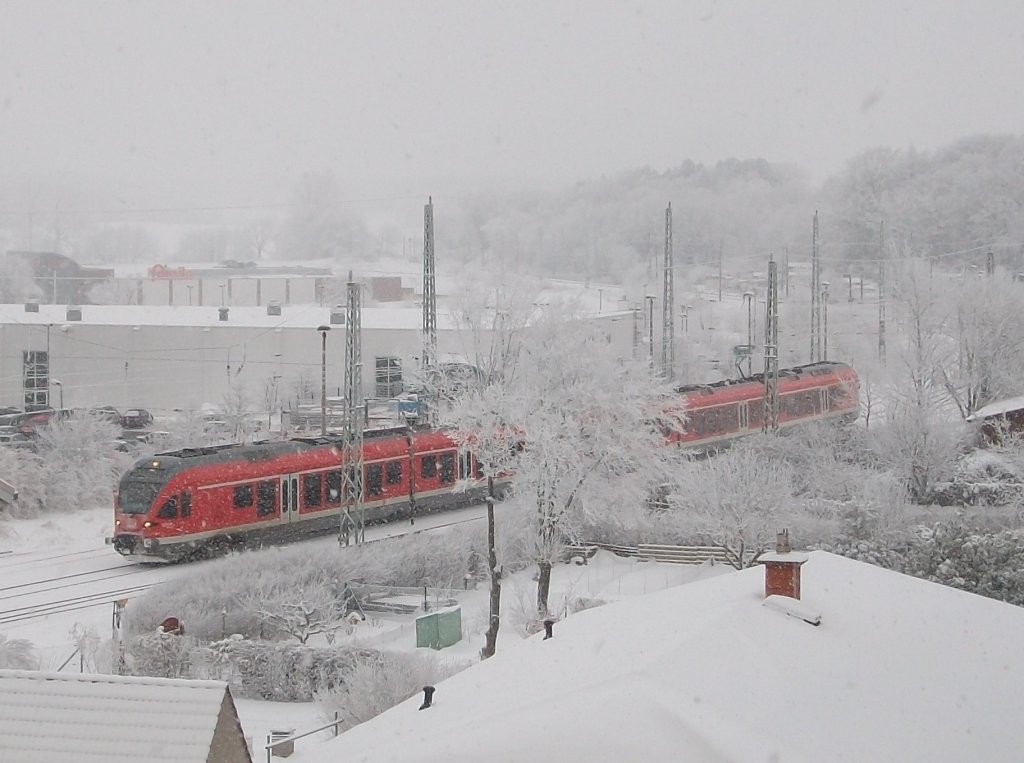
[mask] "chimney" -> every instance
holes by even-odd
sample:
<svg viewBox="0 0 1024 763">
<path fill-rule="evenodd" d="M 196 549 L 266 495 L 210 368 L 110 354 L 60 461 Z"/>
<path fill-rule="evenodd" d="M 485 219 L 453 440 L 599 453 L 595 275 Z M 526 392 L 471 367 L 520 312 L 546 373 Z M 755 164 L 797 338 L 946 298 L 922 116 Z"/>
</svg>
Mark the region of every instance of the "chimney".
<svg viewBox="0 0 1024 763">
<path fill-rule="evenodd" d="M 68 305 L 66 308 L 66 321 L 82 321 L 82 311 L 80 306 L 74 305 Z"/>
<path fill-rule="evenodd" d="M 280 302 L 276 300 L 271 300 L 267 306 L 267 315 L 272 316 L 278 316 L 282 315 Z"/>
<path fill-rule="evenodd" d="M 345 305 L 336 305 L 330 309 L 330 324 L 335 325 L 342 325 L 345 323 L 346 315 L 346 309 Z"/>
<path fill-rule="evenodd" d="M 30 298 L 25 303 L 24 308 L 25 312 L 30 312 L 39 313 L 39 303 L 38 299 Z"/>
<path fill-rule="evenodd" d="M 229 308 L 225 307 L 218 307 L 219 319 L 221 321 L 228 321 Z"/>
<path fill-rule="evenodd" d="M 765 598 L 774 595 L 785 596 L 797 600 L 801 599 L 801 565 L 807 561 L 808 555 L 802 552 L 794 552 L 791 547 L 789 531 L 783 530 L 777 534 L 776 548 L 774 552 L 766 552 L 760 556 L 758 561 L 765 565 Z"/>
</svg>

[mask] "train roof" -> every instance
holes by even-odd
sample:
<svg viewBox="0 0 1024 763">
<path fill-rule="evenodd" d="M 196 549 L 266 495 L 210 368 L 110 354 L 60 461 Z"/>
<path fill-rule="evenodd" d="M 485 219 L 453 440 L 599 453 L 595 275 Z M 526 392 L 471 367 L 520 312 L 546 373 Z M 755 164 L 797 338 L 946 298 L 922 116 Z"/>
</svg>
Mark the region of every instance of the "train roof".
<svg viewBox="0 0 1024 763">
<path fill-rule="evenodd" d="M 809 376 L 825 376 L 838 373 L 842 371 L 854 371 L 849 364 L 839 361 L 822 361 L 814 363 L 782 369 L 778 372 L 780 380 L 785 379 L 797 379 Z M 673 390 L 681 394 L 702 393 L 707 394 L 719 390 L 731 388 L 737 388 L 747 385 L 754 387 L 763 388 L 765 377 L 764 373 L 758 373 L 742 379 L 727 379 L 707 384 L 690 384 L 677 387 Z"/>
<path fill-rule="evenodd" d="M 339 451 L 345 446 L 341 436 L 320 436 L 316 437 L 298 437 L 280 441 L 268 441 L 245 444 L 234 443 L 221 445 L 183 448 L 171 451 L 160 452 L 137 461 L 131 469 L 151 467 L 153 461 L 161 461 L 160 470 L 167 476 L 198 465 L 207 466 L 236 463 L 242 461 L 253 463 L 271 460 L 279 457 L 335 448 Z M 375 443 L 386 444 L 401 438 L 402 443 L 411 434 L 418 442 L 437 438 L 448 440 L 443 432 L 424 428 L 406 427 L 367 429 L 363 434 L 364 444 L 371 445 Z"/>
</svg>

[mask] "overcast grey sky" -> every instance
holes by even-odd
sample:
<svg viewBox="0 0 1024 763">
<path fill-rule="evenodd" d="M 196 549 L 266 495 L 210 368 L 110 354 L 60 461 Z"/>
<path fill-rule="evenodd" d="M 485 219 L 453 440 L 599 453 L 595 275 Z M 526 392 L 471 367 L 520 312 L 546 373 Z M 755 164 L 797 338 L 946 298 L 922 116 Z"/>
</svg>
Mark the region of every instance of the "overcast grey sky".
<svg viewBox="0 0 1024 763">
<path fill-rule="evenodd" d="M 342 179 L 346 194 L 358 197 L 438 194 L 499 183 L 506 187 L 561 183 L 646 165 L 661 171 L 688 158 L 708 162 L 730 156 L 797 162 L 817 178 L 839 168 L 852 154 L 875 145 L 929 149 L 975 132 L 1021 132 L 1024 124 L 1024 2 L 1017 0 L 902 2 L 660 2 L 532 2 L 225 2 L 49 2 L 0 0 L 0 177 L 113 187 L 131 207 L 151 203 L 253 204 L 280 201 L 301 171 L 331 169 Z"/>
</svg>

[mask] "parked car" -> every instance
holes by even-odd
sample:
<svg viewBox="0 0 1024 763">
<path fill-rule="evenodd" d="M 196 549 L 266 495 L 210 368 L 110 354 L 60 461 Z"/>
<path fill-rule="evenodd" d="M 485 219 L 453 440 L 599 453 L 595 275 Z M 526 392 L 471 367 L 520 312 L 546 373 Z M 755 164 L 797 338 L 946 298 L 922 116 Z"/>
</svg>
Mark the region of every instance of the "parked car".
<svg viewBox="0 0 1024 763">
<path fill-rule="evenodd" d="M 119 422 L 124 429 L 145 429 L 153 424 L 154 418 L 151 413 L 144 409 L 138 408 L 133 409 L 127 409 L 121 417 Z"/>
<path fill-rule="evenodd" d="M 114 406 L 101 406 L 90 409 L 89 413 L 100 418 L 116 424 L 121 425 L 122 417 L 119 411 Z"/>
</svg>

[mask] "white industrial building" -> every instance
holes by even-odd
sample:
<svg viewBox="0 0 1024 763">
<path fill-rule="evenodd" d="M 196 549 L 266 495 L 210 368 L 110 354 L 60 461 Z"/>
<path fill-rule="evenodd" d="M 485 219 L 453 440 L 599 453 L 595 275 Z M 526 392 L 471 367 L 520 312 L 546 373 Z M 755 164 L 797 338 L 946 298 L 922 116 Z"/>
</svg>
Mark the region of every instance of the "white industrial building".
<svg viewBox="0 0 1024 763">
<path fill-rule="evenodd" d="M 241 393 L 254 412 L 270 412 L 320 400 L 323 336 L 318 327 L 331 326 L 326 335 L 326 387 L 328 396 L 343 395 L 345 332 L 343 308 L 305 305 L 234 306 L 64 305 L 0 304 L 0 405 L 24 408 L 31 404 L 67 408 L 113 405 L 120 408 L 143 407 L 157 413 L 222 405 L 231 395 Z M 401 393 L 418 367 L 422 344 L 422 312 L 419 304 L 409 301 L 362 309 L 362 384 L 365 397 L 391 397 Z M 477 352 L 475 345 L 489 340 L 458 329 L 450 314 L 439 308 L 437 318 L 438 356 L 472 363 Z M 634 329 L 631 311 L 597 311 L 592 318 L 602 323 L 610 341 L 630 354 Z"/>
</svg>

